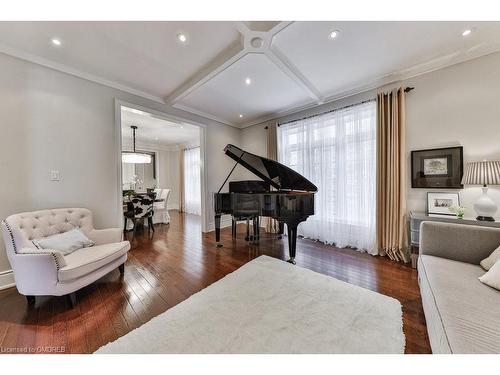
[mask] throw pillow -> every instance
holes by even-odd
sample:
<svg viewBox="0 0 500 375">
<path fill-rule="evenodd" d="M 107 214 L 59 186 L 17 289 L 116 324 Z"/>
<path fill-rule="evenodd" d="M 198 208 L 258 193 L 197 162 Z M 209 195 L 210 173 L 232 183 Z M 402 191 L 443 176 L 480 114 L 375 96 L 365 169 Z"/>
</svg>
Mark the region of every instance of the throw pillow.
<svg viewBox="0 0 500 375">
<path fill-rule="evenodd" d="M 487 271 L 499 260 L 500 260 L 500 246 L 495 250 L 486 258 L 480 262 L 481 267 Z"/>
<path fill-rule="evenodd" d="M 95 242 L 92 241 L 79 229 L 76 228 L 69 231 L 37 240 L 32 242 L 39 248 L 43 249 L 56 250 L 60 252 L 64 255 L 67 255 L 77 250 L 82 248 L 94 246 Z"/>
<path fill-rule="evenodd" d="M 497 261 L 490 269 L 490 270 L 483 275 L 484 276 L 479 277 L 479 280 L 483 283 L 489 286 L 498 290 L 500 290 L 500 261 Z"/>
</svg>

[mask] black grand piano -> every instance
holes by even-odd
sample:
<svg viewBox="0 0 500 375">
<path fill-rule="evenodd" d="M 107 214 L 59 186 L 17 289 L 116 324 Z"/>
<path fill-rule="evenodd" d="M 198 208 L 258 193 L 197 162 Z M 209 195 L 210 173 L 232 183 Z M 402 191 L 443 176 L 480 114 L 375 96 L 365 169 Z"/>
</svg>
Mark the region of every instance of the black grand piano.
<svg viewBox="0 0 500 375">
<path fill-rule="evenodd" d="M 258 218 L 262 216 L 276 219 L 280 224 L 281 229 L 285 223 L 287 228 L 289 251 L 290 258 L 288 262 L 295 264 L 297 228 L 298 224 L 314 214 L 314 194 L 317 190 L 316 186 L 304 177 L 288 167 L 277 162 L 245 151 L 229 143 L 223 151 L 236 162 L 234 166 L 217 193 L 214 194 L 215 216 L 215 228 L 217 247 L 223 246 L 220 242 L 220 221 L 222 214 L 230 214 L 234 217 L 241 218 L 252 218 L 257 225 L 258 232 Z M 232 181 L 229 185 L 229 193 L 220 193 L 223 187 L 238 164 L 244 167 L 262 179 L 262 181 Z M 272 185 L 276 190 L 271 190 Z"/>
</svg>

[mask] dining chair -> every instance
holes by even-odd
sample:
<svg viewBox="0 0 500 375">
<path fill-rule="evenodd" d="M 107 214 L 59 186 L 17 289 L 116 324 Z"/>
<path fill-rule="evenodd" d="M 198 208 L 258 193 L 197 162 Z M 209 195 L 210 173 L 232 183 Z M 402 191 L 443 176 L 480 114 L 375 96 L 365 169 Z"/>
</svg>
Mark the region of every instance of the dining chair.
<svg viewBox="0 0 500 375">
<path fill-rule="evenodd" d="M 170 216 L 168 210 L 168 201 L 170 193 L 170 189 L 155 189 L 156 196 L 156 200 L 153 206 L 154 211 L 153 218 L 153 224 L 161 223 L 164 224 L 170 224 Z"/>
<path fill-rule="evenodd" d="M 153 215 L 153 206 L 155 195 L 153 194 L 151 195 L 137 195 L 132 197 L 130 201 L 132 205 L 131 210 L 125 212 L 125 228 L 127 219 L 130 219 L 133 223 L 133 230 L 135 234 L 137 227 L 137 223 L 142 222 L 143 224 L 146 218 L 148 222 L 148 231 L 151 230 L 154 232 L 154 228 L 152 219 Z"/>
</svg>

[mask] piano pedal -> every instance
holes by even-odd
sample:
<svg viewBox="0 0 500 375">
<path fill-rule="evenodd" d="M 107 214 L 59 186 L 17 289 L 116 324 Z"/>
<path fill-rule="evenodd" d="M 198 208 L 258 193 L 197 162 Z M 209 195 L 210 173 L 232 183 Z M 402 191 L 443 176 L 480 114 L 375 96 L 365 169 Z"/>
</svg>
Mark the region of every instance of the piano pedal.
<svg viewBox="0 0 500 375">
<path fill-rule="evenodd" d="M 291 259 L 287 260 L 287 262 L 292 264 L 295 265 L 296 263 L 295 258 L 289 258 Z"/>
</svg>

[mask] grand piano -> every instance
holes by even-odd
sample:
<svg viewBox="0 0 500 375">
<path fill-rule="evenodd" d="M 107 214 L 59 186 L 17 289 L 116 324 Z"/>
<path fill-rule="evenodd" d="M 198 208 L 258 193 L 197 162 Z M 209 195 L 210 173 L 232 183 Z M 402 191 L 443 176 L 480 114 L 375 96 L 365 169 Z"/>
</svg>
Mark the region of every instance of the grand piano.
<svg viewBox="0 0 500 375">
<path fill-rule="evenodd" d="M 235 218 L 245 218 L 254 220 L 257 228 L 256 236 L 258 240 L 259 217 L 270 217 L 276 219 L 280 224 L 281 229 L 286 223 L 287 229 L 290 263 L 295 264 L 297 229 L 298 224 L 314 214 L 314 193 L 317 192 L 317 187 L 303 176 L 288 167 L 277 162 L 245 151 L 229 143 L 224 150 L 225 154 L 236 161 L 234 166 L 226 178 L 218 192 L 214 194 L 215 216 L 215 231 L 217 246 L 221 248 L 220 235 L 221 214 L 230 214 Z M 237 165 L 241 165 L 263 180 L 235 181 L 229 182 L 229 193 L 221 193 L 222 189 Z M 271 190 L 272 186 L 277 190 Z"/>
</svg>

